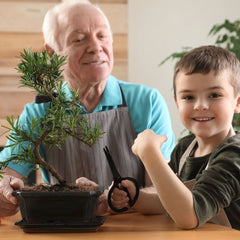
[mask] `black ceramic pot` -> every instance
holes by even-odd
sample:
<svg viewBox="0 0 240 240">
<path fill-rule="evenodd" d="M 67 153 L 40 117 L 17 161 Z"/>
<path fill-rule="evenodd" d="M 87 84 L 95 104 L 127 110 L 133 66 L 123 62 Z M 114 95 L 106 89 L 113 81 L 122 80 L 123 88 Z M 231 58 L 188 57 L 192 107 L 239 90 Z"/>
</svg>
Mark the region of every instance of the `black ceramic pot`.
<svg viewBox="0 0 240 240">
<path fill-rule="evenodd" d="M 69 223 L 86 222 L 90 222 L 96 218 L 97 203 L 99 195 L 103 193 L 103 187 L 101 187 L 97 190 L 92 191 L 56 192 L 26 192 L 19 190 L 15 190 L 13 194 L 18 200 L 22 217 L 22 221 L 27 224 L 46 223 Z"/>
</svg>

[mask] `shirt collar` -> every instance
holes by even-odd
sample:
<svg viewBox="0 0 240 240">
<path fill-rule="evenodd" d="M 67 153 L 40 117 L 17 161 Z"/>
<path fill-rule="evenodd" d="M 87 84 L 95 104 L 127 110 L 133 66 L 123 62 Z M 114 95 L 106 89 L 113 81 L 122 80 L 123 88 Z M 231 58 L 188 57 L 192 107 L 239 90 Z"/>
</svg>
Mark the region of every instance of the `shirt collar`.
<svg viewBox="0 0 240 240">
<path fill-rule="evenodd" d="M 113 76 L 111 74 L 108 78 L 103 95 L 101 101 L 97 107 L 95 108 L 93 112 L 95 112 L 102 111 L 104 107 L 115 107 L 122 104 L 122 96 L 120 88 L 120 86 L 117 79 Z M 66 81 L 64 84 L 64 90 L 68 99 L 72 97 L 72 93 Z"/>
<path fill-rule="evenodd" d="M 121 105 L 122 103 L 122 97 L 120 87 L 118 82 L 116 78 L 110 75 L 108 78 L 105 89 L 103 95 L 103 96 L 99 105 L 98 106 L 98 107 L 103 106 L 101 107 L 108 106 L 114 106 Z"/>
</svg>

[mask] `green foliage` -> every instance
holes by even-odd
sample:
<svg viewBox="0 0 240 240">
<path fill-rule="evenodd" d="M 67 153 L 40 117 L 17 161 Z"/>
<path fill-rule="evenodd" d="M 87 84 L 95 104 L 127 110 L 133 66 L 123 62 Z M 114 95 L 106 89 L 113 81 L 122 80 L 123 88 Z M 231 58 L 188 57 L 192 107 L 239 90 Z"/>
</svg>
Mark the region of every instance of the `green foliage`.
<svg viewBox="0 0 240 240">
<path fill-rule="evenodd" d="M 238 59 L 240 62 L 240 20 L 236 20 L 232 22 L 226 19 L 223 23 L 219 24 L 215 24 L 210 30 L 208 34 L 208 36 L 214 36 L 216 37 L 215 44 L 216 45 L 226 49 L 233 53 Z M 174 60 L 179 61 L 183 56 L 185 54 L 190 50 L 193 48 L 189 47 L 184 47 L 183 46 L 182 51 L 173 53 L 160 62 L 159 66 L 163 65 L 164 64 L 169 60 Z M 233 120 L 233 126 L 235 130 L 240 130 L 240 114 L 235 114 Z"/>
<path fill-rule="evenodd" d="M 70 136 L 71 136 L 81 141 L 90 146 L 94 144 L 104 133 L 100 131 L 100 128 L 96 123 L 94 127 L 89 126 L 88 118 L 81 114 L 80 103 L 78 93 L 72 90 L 72 99 L 67 98 L 64 90 L 64 86 L 61 67 L 65 64 L 66 57 L 61 56 L 44 51 L 40 53 L 23 50 L 25 51 L 20 55 L 22 60 L 18 65 L 17 70 L 22 73 L 21 80 L 21 86 L 26 86 L 31 88 L 43 97 L 47 98 L 50 102 L 44 103 L 44 106 L 47 114 L 40 118 L 31 117 L 27 123 L 28 127 L 27 129 L 19 124 L 19 117 L 16 122 L 15 122 L 13 117 L 6 117 L 10 127 L 4 126 L 8 131 L 11 131 L 8 138 L 11 142 L 11 144 L 4 147 L 12 147 L 13 149 L 11 157 L 7 161 L 1 164 L 5 165 L 10 161 L 15 161 L 16 163 L 29 162 L 34 164 L 38 164 L 42 167 L 44 167 L 54 175 L 58 179 L 60 183 L 64 183 L 65 181 L 55 170 L 44 161 L 40 155 L 39 150 L 41 143 L 45 143 L 51 148 L 56 147 L 60 148 L 65 140 Z"/>
<path fill-rule="evenodd" d="M 26 86 L 31 88 L 37 91 L 40 95 L 52 97 L 53 92 L 58 89 L 59 82 L 61 82 L 62 78 L 62 70 L 61 68 L 64 64 L 67 58 L 59 55 L 50 53 L 51 52 L 44 51 L 40 53 L 36 52 L 26 51 L 24 48 L 24 52 L 19 54 L 22 60 L 18 65 L 17 70 L 23 74 L 20 81 L 22 86 Z"/>
<path fill-rule="evenodd" d="M 180 60 L 189 50 L 193 49 L 190 47 L 183 47 L 182 51 L 173 53 L 167 57 L 162 61 L 160 62 L 159 66 L 160 66 L 166 63 L 167 61 L 172 60 L 177 60 L 175 59 Z"/>
<path fill-rule="evenodd" d="M 236 56 L 240 61 L 240 20 L 237 20 L 233 22 L 228 21 L 230 20 L 225 20 L 224 23 L 220 24 L 217 24 L 213 26 L 209 33 L 209 36 L 217 36 L 215 43 L 215 44 L 224 48 L 230 51 L 236 55 Z"/>
<path fill-rule="evenodd" d="M 232 52 L 240 61 L 240 20 L 237 20 L 233 22 L 228 21 L 230 20 L 225 20 L 223 23 L 219 24 L 215 24 L 210 30 L 208 34 L 208 36 L 216 36 L 215 45 L 222 47 Z M 169 60 L 180 60 L 183 56 L 185 54 L 190 50 L 193 48 L 191 47 L 184 47 L 183 46 L 182 51 L 173 53 L 160 62 L 159 66 L 163 65 L 164 64 Z"/>
</svg>

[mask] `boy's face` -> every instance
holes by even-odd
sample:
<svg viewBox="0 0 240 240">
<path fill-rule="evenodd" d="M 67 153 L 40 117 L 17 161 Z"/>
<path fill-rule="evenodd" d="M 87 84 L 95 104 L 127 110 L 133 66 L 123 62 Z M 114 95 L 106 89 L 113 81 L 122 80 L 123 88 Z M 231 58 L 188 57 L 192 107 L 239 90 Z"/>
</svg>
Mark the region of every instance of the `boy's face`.
<svg viewBox="0 0 240 240">
<path fill-rule="evenodd" d="M 234 112 L 239 112 L 240 108 L 240 100 L 239 95 L 235 96 L 233 87 L 230 83 L 230 75 L 227 70 L 220 72 L 217 76 L 213 71 L 207 74 L 196 73 L 191 75 L 186 75 L 182 72 L 179 73 L 176 78 L 176 95 L 175 99 L 181 120 L 186 128 L 198 137 L 211 139 L 216 137 L 217 139 L 222 140 L 226 138 L 231 128 L 231 125 Z"/>
</svg>

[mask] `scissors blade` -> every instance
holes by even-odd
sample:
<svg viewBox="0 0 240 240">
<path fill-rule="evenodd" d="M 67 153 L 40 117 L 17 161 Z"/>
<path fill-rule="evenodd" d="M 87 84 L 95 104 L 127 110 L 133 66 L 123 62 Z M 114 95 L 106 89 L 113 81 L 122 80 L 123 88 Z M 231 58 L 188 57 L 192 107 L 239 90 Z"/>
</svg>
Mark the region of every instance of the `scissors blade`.
<svg viewBox="0 0 240 240">
<path fill-rule="evenodd" d="M 109 151 L 108 147 L 106 145 L 103 149 L 109 164 L 111 171 L 113 175 L 114 180 L 118 179 L 122 178 L 121 177 L 118 171 L 117 170 L 113 160 Z"/>
</svg>

